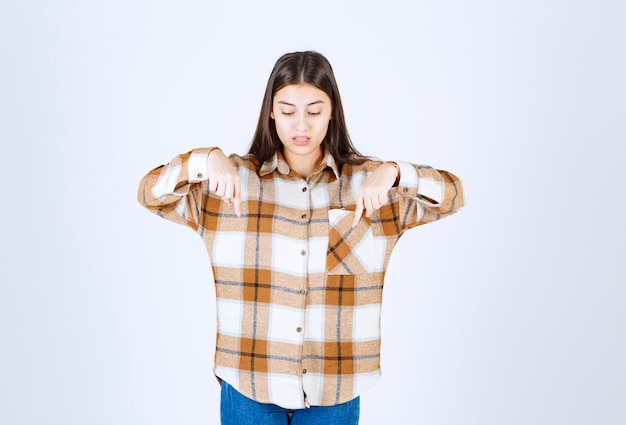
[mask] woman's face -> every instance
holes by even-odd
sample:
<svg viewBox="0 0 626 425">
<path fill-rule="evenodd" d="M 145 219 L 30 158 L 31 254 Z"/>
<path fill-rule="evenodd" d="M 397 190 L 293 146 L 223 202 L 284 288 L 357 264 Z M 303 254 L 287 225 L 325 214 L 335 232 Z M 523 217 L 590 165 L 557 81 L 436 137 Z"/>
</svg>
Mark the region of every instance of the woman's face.
<svg viewBox="0 0 626 425">
<path fill-rule="evenodd" d="M 305 165 L 316 165 L 320 161 L 323 154 L 321 144 L 327 132 L 332 112 L 331 100 L 325 92 L 309 84 L 286 85 L 274 94 L 272 110 L 270 116 L 274 120 L 277 133 L 283 145 L 283 153 L 290 166 Z"/>
</svg>

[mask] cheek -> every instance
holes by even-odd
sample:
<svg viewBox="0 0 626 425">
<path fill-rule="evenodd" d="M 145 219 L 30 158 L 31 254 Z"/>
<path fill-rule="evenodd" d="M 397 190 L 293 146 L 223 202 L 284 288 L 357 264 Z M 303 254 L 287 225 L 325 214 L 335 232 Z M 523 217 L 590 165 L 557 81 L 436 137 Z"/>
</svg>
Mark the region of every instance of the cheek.
<svg viewBox="0 0 626 425">
<path fill-rule="evenodd" d="M 284 143 L 284 138 L 288 136 L 287 135 L 288 131 L 287 130 L 284 122 L 283 121 L 282 123 L 280 119 L 273 122 L 275 122 L 275 126 L 276 132 L 281 142 Z"/>
<path fill-rule="evenodd" d="M 319 128 L 320 133 L 323 133 L 324 137 L 326 134 L 330 126 L 330 120 L 328 121 L 326 121 L 320 124 Z"/>
<path fill-rule="evenodd" d="M 284 122 L 283 122 L 279 119 L 280 120 L 275 120 L 275 125 L 276 129 L 279 134 L 284 132 L 286 130 L 286 126 Z"/>
</svg>

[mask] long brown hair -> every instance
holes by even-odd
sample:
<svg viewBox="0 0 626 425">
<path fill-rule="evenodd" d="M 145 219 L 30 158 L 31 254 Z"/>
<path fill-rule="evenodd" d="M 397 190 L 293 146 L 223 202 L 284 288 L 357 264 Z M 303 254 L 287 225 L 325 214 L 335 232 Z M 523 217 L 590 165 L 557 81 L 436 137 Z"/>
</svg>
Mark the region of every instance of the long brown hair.
<svg viewBox="0 0 626 425">
<path fill-rule="evenodd" d="M 365 158 L 356 150 L 352 143 L 346 127 L 344 113 L 338 88 L 332 68 L 328 60 L 322 54 L 312 51 L 288 53 L 280 57 L 274 66 L 267 83 L 257 127 L 248 153 L 255 155 L 261 164 L 270 159 L 276 152 L 282 148 L 282 144 L 277 134 L 274 121 L 271 116 L 274 94 L 285 86 L 305 83 L 310 84 L 325 92 L 331 101 L 332 114 L 327 133 L 322 143 L 322 148 L 327 150 L 334 158 L 337 165 L 346 164 L 355 164 L 363 162 Z"/>
</svg>

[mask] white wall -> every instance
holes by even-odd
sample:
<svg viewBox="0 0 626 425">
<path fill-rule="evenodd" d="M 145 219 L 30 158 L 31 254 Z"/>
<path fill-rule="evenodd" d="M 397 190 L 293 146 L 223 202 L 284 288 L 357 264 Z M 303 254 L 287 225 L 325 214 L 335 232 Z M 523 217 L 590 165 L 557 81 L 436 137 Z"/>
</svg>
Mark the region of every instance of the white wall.
<svg viewBox="0 0 626 425">
<path fill-rule="evenodd" d="M 397 247 L 387 276 L 383 322 L 383 380 L 362 397 L 362 424 L 574 425 L 626 423 L 626 229 L 622 218 L 626 127 L 626 6 L 621 1 L 325 1 L 272 1 L 188 2 L 138 1 L 79 2 L 14 1 L 0 12 L 0 129 L 3 190 L 0 255 L 0 424 L 34 424 L 218 424 L 218 386 L 211 373 L 214 338 L 214 298 L 207 255 L 197 234 L 147 213 L 134 199 L 138 180 L 150 169 L 195 146 L 218 145 L 228 152 L 245 152 L 252 135 L 265 83 L 275 60 L 286 51 L 316 49 L 331 59 L 341 88 L 351 135 L 360 151 L 387 159 L 406 159 L 450 170 L 464 179 L 468 204 L 457 216 L 410 231 Z"/>
</svg>

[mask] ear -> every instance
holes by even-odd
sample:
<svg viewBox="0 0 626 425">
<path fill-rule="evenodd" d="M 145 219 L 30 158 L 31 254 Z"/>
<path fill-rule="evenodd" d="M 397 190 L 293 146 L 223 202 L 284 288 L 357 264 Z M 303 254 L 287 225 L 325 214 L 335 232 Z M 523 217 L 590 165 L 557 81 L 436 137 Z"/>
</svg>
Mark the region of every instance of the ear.
<svg viewBox="0 0 626 425">
<path fill-rule="evenodd" d="M 270 118 L 273 119 L 274 119 L 274 114 L 272 110 L 270 113 Z"/>
</svg>

